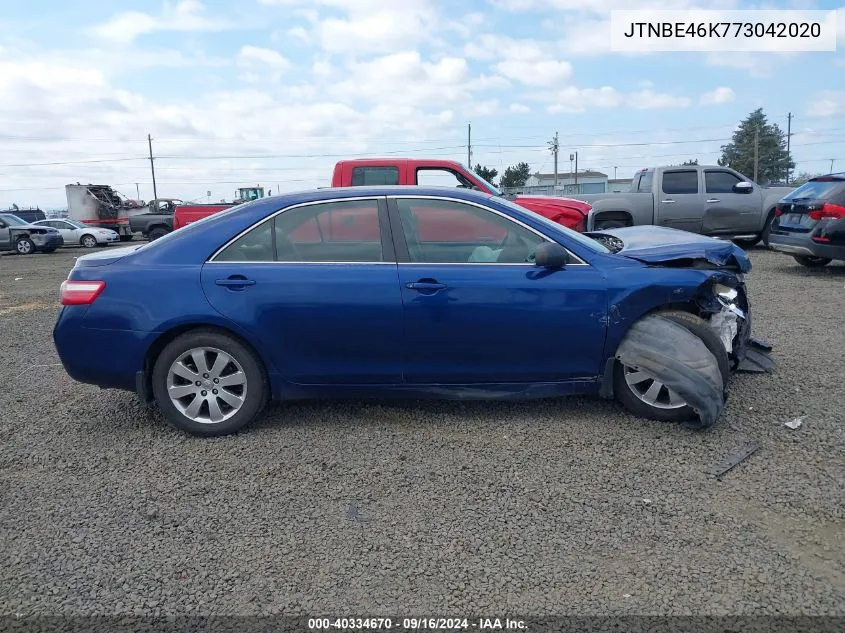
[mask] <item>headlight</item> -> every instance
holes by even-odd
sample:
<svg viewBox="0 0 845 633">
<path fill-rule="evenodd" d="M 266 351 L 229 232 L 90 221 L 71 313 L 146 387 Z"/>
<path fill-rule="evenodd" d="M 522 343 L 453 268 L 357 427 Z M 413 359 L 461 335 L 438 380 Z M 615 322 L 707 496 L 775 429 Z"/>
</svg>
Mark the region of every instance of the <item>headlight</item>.
<svg viewBox="0 0 845 633">
<path fill-rule="evenodd" d="M 713 287 L 716 295 L 721 298 L 730 303 L 731 303 L 737 298 L 738 294 L 737 290 L 721 284 L 715 284 Z"/>
<path fill-rule="evenodd" d="M 736 305 L 735 301 L 738 296 L 738 291 L 722 284 L 714 284 L 713 290 L 721 305 L 730 312 L 743 319 L 746 318 L 745 312 Z"/>
</svg>

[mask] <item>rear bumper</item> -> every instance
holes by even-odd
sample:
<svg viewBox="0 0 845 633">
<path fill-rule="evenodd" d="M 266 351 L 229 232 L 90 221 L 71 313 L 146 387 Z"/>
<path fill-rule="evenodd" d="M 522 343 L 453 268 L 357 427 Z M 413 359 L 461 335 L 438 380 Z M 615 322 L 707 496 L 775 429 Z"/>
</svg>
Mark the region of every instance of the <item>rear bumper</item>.
<svg viewBox="0 0 845 633">
<path fill-rule="evenodd" d="M 136 391 L 136 373 L 143 370 L 147 351 L 157 335 L 153 333 L 124 330 L 108 330 L 87 328 L 82 325 L 87 306 L 64 306 L 53 329 L 53 339 L 59 358 L 68 374 L 76 381 L 103 387 Z"/>
<path fill-rule="evenodd" d="M 772 230 L 769 239 L 769 247 L 774 250 L 792 255 L 821 257 L 839 260 L 845 260 L 845 246 L 825 244 L 816 242 L 811 239 L 811 233 L 794 234 Z"/>
</svg>

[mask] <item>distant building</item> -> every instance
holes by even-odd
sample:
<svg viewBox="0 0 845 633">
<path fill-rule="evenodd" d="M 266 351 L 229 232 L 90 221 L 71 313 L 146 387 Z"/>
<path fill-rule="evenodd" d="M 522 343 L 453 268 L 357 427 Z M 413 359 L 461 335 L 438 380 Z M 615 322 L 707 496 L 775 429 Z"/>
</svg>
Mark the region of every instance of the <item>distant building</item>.
<svg viewBox="0 0 845 633">
<path fill-rule="evenodd" d="M 608 175 L 601 172 L 589 170 L 580 170 L 575 173 L 569 172 L 559 172 L 557 178 L 557 187 L 554 186 L 555 178 L 554 173 L 536 173 L 530 176 L 523 187 L 505 188 L 507 193 L 519 193 L 543 195 L 555 195 L 604 193 L 608 191 Z"/>
<path fill-rule="evenodd" d="M 632 178 L 623 178 L 619 179 L 609 179 L 607 192 L 628 192 L 631 186 L 632 182 Z"/>
</svg>

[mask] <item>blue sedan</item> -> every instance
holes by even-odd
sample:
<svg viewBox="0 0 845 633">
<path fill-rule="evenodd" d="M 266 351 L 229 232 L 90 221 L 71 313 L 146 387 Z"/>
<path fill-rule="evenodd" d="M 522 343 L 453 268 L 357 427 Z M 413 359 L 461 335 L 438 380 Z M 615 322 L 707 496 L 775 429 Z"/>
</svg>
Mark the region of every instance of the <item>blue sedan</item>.
<svg viewBox="0 0 845 633">
<path fill-rule="evenodd" d="M 703 428 L 713 424 L 724 406 L 729 375 L 735 370 L 770 371 L 769 346 L 751 337 L 751 315 L 743 276 L 751 267 L 743 250 L 728 242 L 663 227 L 637 226 L 581 235 L 502 198 L 466 189 L 403 186 L 324 189 L 264 198 L 205 218 L 151 243 L 80 256 L 61 289 L 62 309 L 54 329 L 54 341 L 65 369 L 76 381 L 135 392 L 146 402 L 156 401 L 167 420 L 183 431 L 204 437 L 235 433 L 255 418 L 269 400 L 329 398 L 522 398 L 590 394 L 617 399 L 636 415 Z M 115 355 L 90 354 L 90 349 L 120 350 Z"/>
</svg>

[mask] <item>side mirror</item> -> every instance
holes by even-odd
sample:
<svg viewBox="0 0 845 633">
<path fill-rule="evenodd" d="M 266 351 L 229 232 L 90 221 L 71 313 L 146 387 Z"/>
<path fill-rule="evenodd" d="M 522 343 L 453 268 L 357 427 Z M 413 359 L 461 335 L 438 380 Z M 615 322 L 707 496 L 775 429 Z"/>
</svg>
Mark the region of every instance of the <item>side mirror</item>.
<svg viewBox="0 0 845 633">
<path fill-rule="evenodd" d="M 547 242 L 538 246 L 535 251 L 535 265 L 541 267 L 553 269 L 559 269 L 564 267 L 570 260 L 569 252 L 562 245 L 552 242 Z"/>
<path fill-rule="evenodd" d="M 754 187 L 752 183 L 748 182 L 740 182 L 734 185 L 732 189 L 734 193 L 743 194 L 748 194 L 752 192 Z"/>
<path fill-rule="evenodd" d="M 8 225 L 7 225 L 5 221 L 0 220 L 0 228 L 7 228 Z"/>
</svg>

